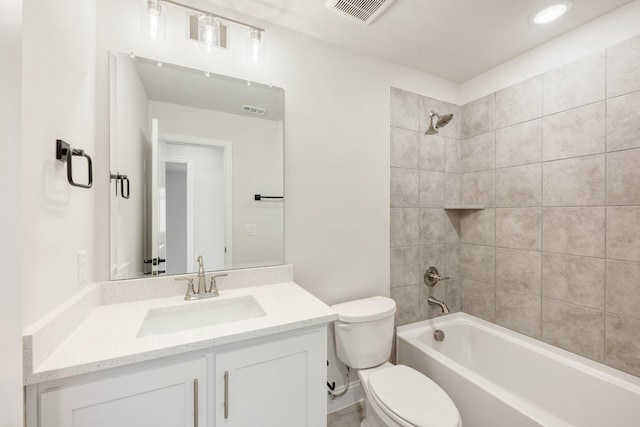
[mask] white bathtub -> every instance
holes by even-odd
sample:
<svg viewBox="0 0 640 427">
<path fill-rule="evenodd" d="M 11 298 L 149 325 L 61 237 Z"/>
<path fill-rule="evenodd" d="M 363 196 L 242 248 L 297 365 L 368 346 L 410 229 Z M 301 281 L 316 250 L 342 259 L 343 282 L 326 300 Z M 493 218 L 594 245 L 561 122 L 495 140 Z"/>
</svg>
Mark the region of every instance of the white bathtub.
<svg viewBox="0 0 640 427">
<path fill-rule="evenodd" d="M 456 313 L 439 318 L 399 327 L 397 331 L 397 362 L 413 367 L 430 377 L 448 393 L 460 411 L 464 427 L 517 427 L 540 426 L 617 427 L 640 427 L 640 378 L 630 375 L 493 324 L 463 313 Z M 432 333 L 437 329 L 445 331 L 444 342 L 435 341 Z"/>
</svg>

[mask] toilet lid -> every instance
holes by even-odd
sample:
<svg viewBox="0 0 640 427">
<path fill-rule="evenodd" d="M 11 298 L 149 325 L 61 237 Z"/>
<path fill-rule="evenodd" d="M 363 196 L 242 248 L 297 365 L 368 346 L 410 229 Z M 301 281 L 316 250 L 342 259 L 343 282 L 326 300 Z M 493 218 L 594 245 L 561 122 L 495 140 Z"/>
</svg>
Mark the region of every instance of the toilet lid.
<svg viewBox="0 0 640 427">
<path fill-rule="evenodd" d="M 460 423 L 460 418 L 457 408 L 447 394 L 433 381 L 419 372 L 409 367 L 402 365 L 398 365 L 373 373 L 369 377 L 369 387 L 377 399 L 385 406 L 384 410 L 389 411 L 411 424 L 420 427 L 457 427 Z"/>
</svg>

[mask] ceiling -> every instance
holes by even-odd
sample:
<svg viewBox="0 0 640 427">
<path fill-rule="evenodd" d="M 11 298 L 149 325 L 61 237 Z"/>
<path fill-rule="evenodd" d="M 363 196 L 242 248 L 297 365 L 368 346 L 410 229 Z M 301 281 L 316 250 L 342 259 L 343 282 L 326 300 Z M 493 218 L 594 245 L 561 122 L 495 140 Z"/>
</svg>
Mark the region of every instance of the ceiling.
<svg viewBox="0 0 640 427">
<path fill-rule="evenodd" d="M 577 27 L 578 27 L 633 0 L 575 0 L 572 10 L 558 21 L 542 26 L 535 26 L 528 23 L 529 17 L 550 0 L 396 0 L 370 25 L 362 25 L 343 18 L 325 7 L 326 0 L 206 0 L 211 3 L 295 30 L 356 52 L 404 65 L 454 82 L 461 83 Z"/>
</svg>

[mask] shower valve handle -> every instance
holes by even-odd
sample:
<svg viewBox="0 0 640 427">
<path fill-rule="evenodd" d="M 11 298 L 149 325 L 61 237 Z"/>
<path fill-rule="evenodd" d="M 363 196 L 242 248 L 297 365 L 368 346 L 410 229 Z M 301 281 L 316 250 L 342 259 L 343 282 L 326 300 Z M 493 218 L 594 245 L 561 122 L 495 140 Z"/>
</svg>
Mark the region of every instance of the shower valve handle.
<svg viewBox="0 0 640 427">
<path fill-rule="evenodd" d="M 442 280 L 447 280 L 451 278 L 449 277 L 444 277 L 440 276 L 436 267 L 430 266 L 426 271 L 424 277 L 424 282 L 427 286 L 431 287 L 435 286 L 438 282 Z"/>
</svg>

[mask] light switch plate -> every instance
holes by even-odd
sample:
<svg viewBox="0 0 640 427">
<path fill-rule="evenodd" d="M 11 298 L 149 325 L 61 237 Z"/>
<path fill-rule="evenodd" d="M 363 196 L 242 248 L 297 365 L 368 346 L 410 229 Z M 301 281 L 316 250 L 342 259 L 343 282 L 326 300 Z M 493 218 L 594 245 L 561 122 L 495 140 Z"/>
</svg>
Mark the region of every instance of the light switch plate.
<svg viewBox="0 0 640 427">
<path fill-rule="evenodd" d="M 248 236 L 255 236 L 257 233 L 257 229 L 256 224 L 245 224 L 245 235 Z"/>
</svg>

